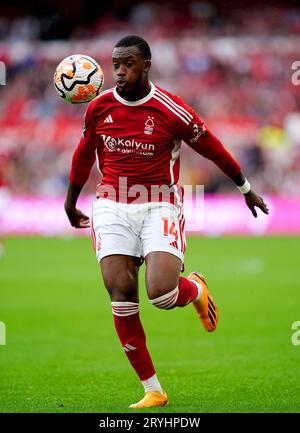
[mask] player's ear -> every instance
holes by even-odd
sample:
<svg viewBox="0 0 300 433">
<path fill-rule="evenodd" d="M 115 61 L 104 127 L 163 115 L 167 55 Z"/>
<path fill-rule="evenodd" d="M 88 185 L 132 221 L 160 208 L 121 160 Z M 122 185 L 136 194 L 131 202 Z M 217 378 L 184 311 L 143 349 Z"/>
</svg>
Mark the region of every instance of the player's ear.
<svg viewBox="0 0 300 433">
<path fill-rule="evenodd" d="M 147 59 L 146 59 L 144 63 L 144 72 L 149 72 L 149 71 L 151 67 L 151 60 Z"/>
</svg>

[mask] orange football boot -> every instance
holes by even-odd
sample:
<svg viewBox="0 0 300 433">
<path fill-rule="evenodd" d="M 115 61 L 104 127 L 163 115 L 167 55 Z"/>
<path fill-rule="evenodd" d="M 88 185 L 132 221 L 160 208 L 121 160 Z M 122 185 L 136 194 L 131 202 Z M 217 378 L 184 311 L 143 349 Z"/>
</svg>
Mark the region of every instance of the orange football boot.
<svg viewBox="0 0 300 433">
<path fill-rule="evenodd" d="M 210 294 L 204 277 L 203 275 L 195 272 L 193 272 L 188 276 L 188 280 L 195 281 L 201 285 L 203 289 L 200 299 L 193 302 L 193 304 L 196 310 L 197 314 L 201 321 L 204 327 L 208 332 L 212 332 L 216 329 L 218 321 L 219 316 L 218 309 L 214 300 Z"/>
<path fill-rule="evenodd" d="M 164 406 L 168 404 L 168 397 L 166 393 L 166 392 L 161 393 L 158 391 L 148 391 L 147 393 L 146 391 L 144 398 L 138 402 L 129 406 L 129 408 L 140 409 L 144 408 L 148 408 L 158 406 Z"/>
</svg>

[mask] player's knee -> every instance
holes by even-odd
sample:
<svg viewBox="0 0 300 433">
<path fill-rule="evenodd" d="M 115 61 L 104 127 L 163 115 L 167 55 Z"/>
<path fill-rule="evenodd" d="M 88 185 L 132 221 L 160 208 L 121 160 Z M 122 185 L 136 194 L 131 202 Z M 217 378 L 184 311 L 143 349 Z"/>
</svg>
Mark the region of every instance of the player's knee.
<svg viewBox="0 0 300 433">
<path fill-rule="evenodd" d="M 171 309 L 175 307 L 178 296 L 179 291 L 178 290 L 178 286 L 175 286 L 177 287 L 170 289 L 166 290 L 159 290 L 151 292 L 151 295 L 149 295 L 149 300 L 152 305 L 160 309 Z"/>
<path fill-rule="evenodd" d="M 170 275 L 170 276 L 162 278 L 161 279 L 159 275 L 151 275 L 151 277 L 148 277 L 146 282 L 147 288 L 147 292 L 149 300 L 153 300 L 162 296 L 165 295 L 173 290 L 178 284 L 178 278 Z"/>
</svg>

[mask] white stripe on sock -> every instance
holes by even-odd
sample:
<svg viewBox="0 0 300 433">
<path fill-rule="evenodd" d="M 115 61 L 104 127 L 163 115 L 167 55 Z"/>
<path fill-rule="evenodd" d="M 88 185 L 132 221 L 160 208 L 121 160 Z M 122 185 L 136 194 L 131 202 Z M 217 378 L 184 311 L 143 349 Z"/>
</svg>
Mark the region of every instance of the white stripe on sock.
<svg viewBox="0 0 300 433">
<path fill-rule="evenodd" d="M 178 296 L 179 291 L 177 286 L 176 288 L 171 291 L 161 296 L 154 299 L 151 299 L 149 300 L 151 304 L 159 308 L 163 308 L 165 309 L 175 304 Z"/>
<path fill-rule="evenodd" d="M 139 312 L 139 305 L 138 303 L 128 302 L 119 302 L 115 301 L 117 302 L 111 302 L 112 307 L 112 311 L 115 316 L 127 316 L 131 315 L 136 314 Z"/>
<path fill-rule="evenodd" d="M 194 280 L 190 280 L 191 282 L 195 284 L 198 290 L 198 294 L 196 298 L 195 297 L 194 302 L 200 299 L 201 295 L 202 295 L 203 289 L 201 284 Z"/>
</svg>

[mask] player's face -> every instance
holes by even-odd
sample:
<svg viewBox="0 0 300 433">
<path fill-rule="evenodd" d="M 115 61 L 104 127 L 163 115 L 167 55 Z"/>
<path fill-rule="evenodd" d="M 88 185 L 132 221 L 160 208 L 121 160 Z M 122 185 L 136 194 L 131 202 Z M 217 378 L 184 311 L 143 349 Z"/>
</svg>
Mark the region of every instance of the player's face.
<svg viewBox="0 0 300 433">
<path fill-rule="evenodd" d="M 124 97 L 138 97 L 141 87 L 143 84 L 145 79 L 148 80 L 148 75 L 147 75 L 151 65 L 151 61 L 145 59 L 140 53 L 137 47 L 134 46 L 130 47 L 120 47 L 114 48 L 112 55 L 113 70 L 113 74 L 119 94 Z"/>
</svg>

